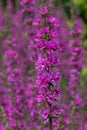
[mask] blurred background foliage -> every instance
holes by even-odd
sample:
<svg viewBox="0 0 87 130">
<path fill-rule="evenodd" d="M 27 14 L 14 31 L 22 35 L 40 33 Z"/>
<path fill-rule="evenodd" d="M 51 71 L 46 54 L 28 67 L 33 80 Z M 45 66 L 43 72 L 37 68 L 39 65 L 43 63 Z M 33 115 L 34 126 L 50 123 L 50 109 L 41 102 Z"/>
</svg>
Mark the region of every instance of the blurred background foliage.
<svg viewBox="0 0 87 130">
<path fill-rule="evenodd" d="M 83 20 L 84 25 L 83 26 L 84 31 L 83 29 L 83 34 L 82 38 L 83 36 L 83 41 L 84 55 L 85 58 L 84 59 L 85 64 L 81 74 L 82 76 L 82 80 L 83 78 L 82 83 L 82 87 L 86 86 L 84 87 L 86 87 L 87 81 L 87 0 L 72 0 L 72 2 L 73 2 L 76 9 L 79 13 L 79 14 Z M 55 8 L 58 8 L 59 6 L 62 7 L 62 8 L 66 14 L 66 17 L 67 15 L 69 25 L 72 24 L 70 14 L 70 4 L 71 0 L 53 0 L 53 2 L 55 6 Z M 20 0 L 11 0 L 14 7 L 14 11 L 17 11 L 17 9 L 19 5 Z M 10 0 L 0 0 L 0 5 L 3 9 L 4 11 L 6 8 L 7 2 Z M 65 84 L 64 82 L 63 80 L 63 84 Z M 73 6 L 72 4 L 71 7 Z"/>
</svg>

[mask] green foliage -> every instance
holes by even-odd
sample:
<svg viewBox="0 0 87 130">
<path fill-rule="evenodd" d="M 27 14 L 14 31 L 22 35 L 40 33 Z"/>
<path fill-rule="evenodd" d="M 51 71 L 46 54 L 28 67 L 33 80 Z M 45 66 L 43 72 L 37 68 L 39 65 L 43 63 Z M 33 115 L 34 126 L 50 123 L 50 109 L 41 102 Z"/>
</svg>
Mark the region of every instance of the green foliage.
<svg viewBox="0 0 87 130">
<path fill-rule="evenodd" d="M 81 87 L 84 88 L 86 87 L 87 83 L 87 66 L 85 66 L 82 70 L 81 74 L 82 78 L 82 80 Z"/>
<path fill-rule="evenodd" d="M 83 46 L 85 48 L 87 48 L 87 38 L 85 41 L 84 39 Z"/>
</svg>

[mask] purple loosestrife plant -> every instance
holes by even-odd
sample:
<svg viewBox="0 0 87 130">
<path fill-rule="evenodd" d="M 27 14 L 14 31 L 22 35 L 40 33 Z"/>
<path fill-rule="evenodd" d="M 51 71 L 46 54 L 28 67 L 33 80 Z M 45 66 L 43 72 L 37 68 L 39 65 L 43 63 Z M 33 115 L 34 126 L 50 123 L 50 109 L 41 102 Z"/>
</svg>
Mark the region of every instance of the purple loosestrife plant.
<svg viewBox="0 0 87 130">
<path fill-rule="evenodd" d="M 82 68 L 83 65 L 82 60 L 82 56 L 83 52 L 81 39 L 82 29 L 82 25 L 80 24 L 81 25 L 77 24 L 82 22 L 80 20 L 82 19 L 78 18 L 76 19 L 75 20 L 75 26 L 74 30 L 71 31 L 70 34 L 71 35 L 73 36 L 73 40 L 70 41 L 71 52 L 71 56 L 70 61 L 71 66 L 70 79 L 69 86 L 74 89 L 75 88 L 77 88 L 77 91 L 79 86 L 80 86 L 81 82 L 81 75 L 80 75 Z M 72 91 L 72 95 L 73 95 L 75 91 Z"/>
<path fill-rule="evenodd" d="M 61 7 L 57 10 L 56 8 L 56 15 L 59 26 L 60 25 L 57 30 L 58 30 L 58 38 L 59 44 L 61 48 L 61 50 L 62 51 L 58 52 L 58 57 L 60 57 L 61 61 L 60 72 L 61 70 L 61 74 L 68 82 L 69 78 L 70 68 L 70 63 L 69 65 L 67 61 L 69 61 L 70 50 L 68 46 L 69 46 L 69 26 L 67 25 L 67 21 L 66 17 L 62 8 Z"/>
<path fill-rule="evenodd" d="M 71 119 L 71 130 L 72 128 L 73 130 L 73 125 L 75 125 L 74 127 L 76 127 L 76 125 L 75 119 L 78 120 L 79 119 L 76 119 L 77 118 L 76 115 L 73 115 L 77 112 L 75 111 L 80 109 L 81 106 L 82 108 L 83 102 L 81 96 L 80 86 L 81 84 L 81 72 L 83 65 L 82 56 L 83 58 L 82 54 L 83 56 L 82 41 L 82 37 L 81 37 L 83 29 L 82 31 L 82 21 L 77 15 L 76 19 L 73 15 L 74 25 L 74 27 L 72 31 L 70 31 L 70 35 L 74 38 L 70 40 L 70 46 L 69 44 L 71 52 L 70 63 L 71 67 L 70 74 L 69 87 L 67 89 L 69 93 L 71 98 L 70 103 L 71 104 L 70 107 L 71 105 L 70 109 L 71 113 L 70 111 L 71 117 L 70 115 Z"/>
<path fill-rule="evenodd" d="M 37 99 L 40 105 L 40 114 L 44 119 L 45 122 L 49 122 L 49 129 L 52 130 L 53 128 L 53 123 L 55 119 L 58 120 L 59 120 L 58 118 L 62 112 L 61 103 L 61 90 L 59 87 L 61 79 L 61 77 L 60 73 L 58 69 L 58 65 L 60 64 L 59 58 L 56 56 L 56 52 L 59 51 L 59 44 L 56 38 L 57 36 L 57 26 L 59 26 L 56 21 L 56 18 L 52 16 L 49 12 L 49 8 L 47 6 L 43 5 L 39 10 L 38 12 L 39 14 L 37 21 L 33 23 L 38 27 L 38 28 L 35 41 L 37 42 L 38 51 L 39 51 L 38 59 L 36 63 L 37 74 L 37 78 L 36 83 L 39 88 L 39 90 L 38 94 Z M 56 124 L 57 129 L 58 127 L 58 125 L 60 124 Z M 41 22 L 38 22 L 39 21 Z"/>
<path fill-rule="evenodd" d="M 29 61 L 30 59 L 31 61 L 30 65 L 31 63 L 34 67 L 34 59 L 36 62 L 37 55 L 37 51 L 36 46 L 34 42 L 35 32 L 36 34 L 35 29 L 33 25 L 33 21 L 35 20 L 36 3 L 37 5 L 36 1 L 32 0 L 28 0 L 26 1 L 21 1 L 21 3 L 20 3 L 22 6 L 21 14 L 23 26 L 24 26 L 25 34 L 24 34 L 27 40 L 28 44 L 26 44 L 26 46 L 28 49 L 28 55 L 31 55 L 31 57 L 29 57 Z"/>
<path fill-rule="evenodd" d="M 13 121 L 15 119 L 17 122 L 17 124 L 13 125 L 15 126 L 11 126 L 13 130 L 14 129 L 17 128 L 15 129 L 21 128 L 21 125 L 23 124 L 21 124 L 24 117 L 24 112 L 23 114 L 24 110 L 22 102 L 23 100 L 22 96 L 23 98 L 23 94 L 22 92 L 24 89 L 23 84 L 23 80 L 22 75 L 21 68 L 19 68 L 19 66 L 20 60 L 18 59 L 19 55 L 17 51 L 15 49 L 13 50 L 14 49 L 10 49 L 6 51 L 5 56 L 7 63 L 7 74 L 8 72 L 7 79 L 7 85 L 12 87 L 14 98 L 13 98 L 15 113 L 15 117 L 13 117 Z M 19 120 L 21 120 L 21 122 L 18 123 L 18 119 Z M 16 120 L 16 116 L 18 117 Z M 22 120 L 21 119 L 22 117 Z"/>
</svg>

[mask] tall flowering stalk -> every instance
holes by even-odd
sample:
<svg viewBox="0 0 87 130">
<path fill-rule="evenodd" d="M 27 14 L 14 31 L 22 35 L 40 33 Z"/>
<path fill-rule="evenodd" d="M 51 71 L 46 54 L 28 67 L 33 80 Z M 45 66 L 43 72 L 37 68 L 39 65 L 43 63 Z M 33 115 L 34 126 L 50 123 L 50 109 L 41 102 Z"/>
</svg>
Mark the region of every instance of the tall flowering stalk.
<svg viewBox="0 0 87 130">
<path fill-rule="evenodd" d="M 61 66 L 60 67 L 61 73 L 66 80 L 68 80 L 69 76 L 70 65 L 69 65 L 67 61 L 69 61 L 70 50 L 68 46 L 69 44 L 69 26 L 68 26 L 66 17 L 62 8 L 61 7 L 58 9 L 56 9 L 56 15 L 59 26 L 60 25 L 58 29 L 58 40 L 61 48 L 61 52 L 60 50 L 58 57 L 59 56 L 61 60 L 62 58 L 61 62 Z"/>
<path fill-rule="evenodd" d="M 5 54 L 6 62 L 7 79 L 6 81 L 8 88 L 11 87 L 12 95 L 13 95 L 12 100 L 12 105 L 14 109 L 14 111 L 12 113 L 12 117 L 11 122 L 12 120 L 11 124 L 9 119 L 10 126 L 12 129 L 16 129 L 14 128 L 18 129 L 21 128 L 22 130 L 24 119 L 24 112 L 23 99 L 25 98 L 22 98 L 24 93 L 23 92 L 25 88 L 24 89 L 23 76 L 23 71 L 21 70 L 21 66 L 19 69 L 19 65 L 21 60 L 19 59 L 19 55 L 16 49 L 16 46 L 14 47 L 13 41 L 8 41 L 9 46 L 8 44 L 7 47 Z M 10 45 L 10 50 L 9 48 Z M 7 116 L 8 118 L 8 115 Z M 18 121 L 19 120 L 21 121 Z"/>
<path fill-rule="evenodd" d="M 75 110 L 82 106 L 83 104 L 81 96 L 80 88 L 81 82 L 81 72 L 83 64 L 82 57 L 83 57 L 82 54 L 83 56 L 82 41 L 82 37 L 81 37 L 83 29 L 82 31 L 82 21 L 80 17 L 76 16 L 76 14 L 74 14 L 74 10 L 72 8 L 72 17 L 74 21 L 74 27 L 70 32 L 70 36 L 73 38 L 70 40 L 70 44 L 69 44 L 71 52 L 70 63 L 71 68 L 70 73 L 69 87 L 67 88 L 69 93 L 71 97 L 70 104 L 70 108 L 69 108 L 71 111 L 71 122 L 72 126 L 71 124 L 72 130 L 74 126 L 72 125 L 76 125 L 72 123 L 75 123 L 76 115 L 75 116 L 72 114 L 75 114 Z"/>
<path fill-rule="evenodd" d="M 27 53 L 27 56 L 32 55 L 29 57 L 29 61 L 31 65 L 31 67 L 34 66 L 35 63 L 34 63 L 36 60 L 37 55 L 36 46 L 34 42 L 35 33 L 35 29 L 33 25 L 33 21 L 35 20 L 35 15 L 36 11 L 35 13 L 36 9 L 37 11 L 36 6 L 37 4 L 35 0 L 24 0 L 26 1 L 22 0 L 20 4 L 21 4 L 22 8 L 20 12 L 22 20 L 23 28 L 26 41 L 25 45 L 27 50 L 29 50 L 24 53 Z M 31 68 L 32 70 L 33 72 L 33 68 Z"/>
<path fill-rule="evenodd" d="M 56 55 L 57 51 L 61 50 L 60 49 L 59 44 L 57 40 L 57 29 L 59 25 L 57 24 L 56 19 L 56 18 L 51 15 L 50 12 L 50 11 L 47 6 L 43 5 L 39 10 L 38 12 L 39 14 L 37 21 L 33 23 L 33 24 L 37 26 L 37 32 L 35 41 L 37 42 L 38 51 L 39 51 L 38 59 L 36 63 L 37 74 L 37 78 L 36 82 L 38 87 L 39 87 L 39 91 L 37 99 L 38 99 L 40 110 L 40 112 L 45 121 L 45 122 L 49 122 L 49 129 L 52 130 L 53 130 L 53 124 L 54 120 L 58 120 L 58 118 L 62 111 L 61 106 L 61 91 L 59 87 L 60 82 L 61 80 L 61 76 L 58 67 L 60 63 L 59 59 Z M 55 130 L 58 129 L 58 125 L 59 125 L 57 122 L 55 129 Z"/>
</svg>

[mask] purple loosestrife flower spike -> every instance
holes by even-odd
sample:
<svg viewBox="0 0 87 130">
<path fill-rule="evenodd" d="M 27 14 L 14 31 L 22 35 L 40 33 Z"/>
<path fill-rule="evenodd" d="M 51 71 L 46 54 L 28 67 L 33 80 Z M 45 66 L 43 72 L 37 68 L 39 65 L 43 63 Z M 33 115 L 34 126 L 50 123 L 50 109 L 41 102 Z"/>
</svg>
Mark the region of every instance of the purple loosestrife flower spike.
<svg viewBox="0 0 87 130">
<path fill-rule="evenodd" d="M 39 92 L 37 98 L 38 101 L 40 105 L 40 113 L 44 119 L 45 122 L 49 122 L 50 126 L 50 130 L 52 130 L 52 124 L 55 118 L 56 119 L 58 120 L 58 116 L 62 113 L 61 105 L 61 91 L 59 87 L 61 79 L 61 77 L 60 73 L 58 69 L 59 64 L 60 66 L 60 61 L 58 57 L 56 56 L 56 52 L 61 50 L 59 49 L 59 44 L 56 37 L 57 37 L 57 22 L 55 17 L 51 16 L 50 15 L 51 19 L 49 17 L 50 13 L 49 12 L 49 8 L 45 5 L 41 7 L 38 12 L 39 14 L 38 18 L 36 22 L 34 22 L 34 25 L 38 27 L 37 33 L 36 36 L 36 41 L 35 39 L 38 49 L 39 53 L 37 63 L 36 61 L 37 77 L 36 83 L 39 88 Z M 40 20 L 42 22 L 39 22 L 39 18 Z"/>
</svg>

